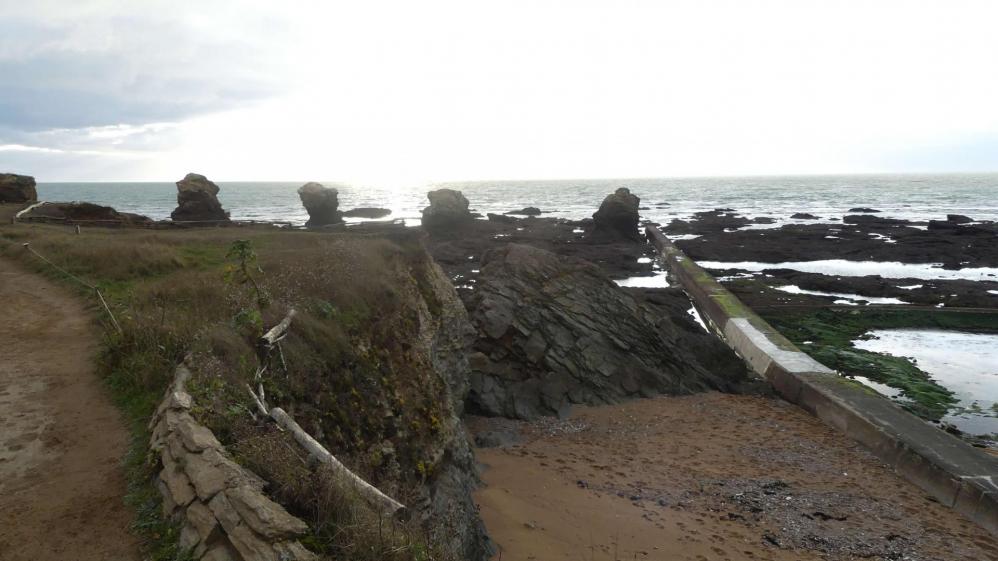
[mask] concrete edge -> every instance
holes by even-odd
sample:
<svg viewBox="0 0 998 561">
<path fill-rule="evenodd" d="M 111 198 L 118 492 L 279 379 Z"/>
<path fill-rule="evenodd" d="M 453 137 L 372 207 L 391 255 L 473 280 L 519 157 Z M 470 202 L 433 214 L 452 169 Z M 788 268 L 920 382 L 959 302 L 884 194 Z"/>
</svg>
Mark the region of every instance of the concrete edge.
<svg viewBox="0 0 998 561">
<path fill-rule="evenodd" d="M 744 359 L 756 373 L 765 378 L 782 397 L 836 428 L 863 445 L 898 473 L 942 503 L 951 507 L 998 537 L 998 459 L 919 419 L 862 385 L 843 377 L 800 350 L 688 257 L 653 224 L 645 228 L 648 237 L 659 251 L 671 275 L 687 292 L 705 320 L 729 346 Z"/>
</svg>

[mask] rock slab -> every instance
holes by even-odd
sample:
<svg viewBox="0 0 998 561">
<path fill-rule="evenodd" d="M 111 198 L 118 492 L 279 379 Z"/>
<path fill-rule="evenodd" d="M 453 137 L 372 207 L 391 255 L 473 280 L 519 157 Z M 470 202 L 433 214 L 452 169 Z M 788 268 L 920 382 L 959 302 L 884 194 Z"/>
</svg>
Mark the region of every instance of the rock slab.
<svg viewBox="0 0 998 561">
<path fill-rule="evenodd" d="M 744 378 L 744 371 L 713 369 L 704 365 L 669 318 L 655 317 L 630 294 L 614 284 L 596 264 L 558 255 L 532 246 L 511 244 L 485 254 L 477 288 L 468 302 L 472 320 L 479 332 L 473 355 L 469 409 L 474 413 L 529 419 L 544 415 L 565 415 L 571 404 L 606 404 L 628 398 L 661 394 L 685 394 L 711 389 L 734 390 Z"/>
<path fill-rule="evenodd" d="M 628 188 L 621 187 L 606 197 L 601 204 L 597 212 L 593 214 L 594 229 L 590 237 L 600 239 L 624 239 L 638 241 L 642 239 L 638 230 L 640 198 L 632 194 Z"/>
<path fill-rule="evenodd" d="M 177 196 L 178 207 L 171 213 L 171 219 L 175 221 L 206 222 L 221 222 L 229 220 L 229 213 L 223 209 L 217 197 L 219 187 L 202 175 L 194 173 L 188 173 L 184 178 L 176 183 L 178 191 Z"/>
<path fill-rule="evenodd" d="M 36 183 L 34 177 L 9 173 L 2 173 L 0 176 L 0 203 L 23 203 L 37 200 Z"/>
<path fill-rule="evenodd" d="M 438 230 L 463 225 L 474 219 L 469 210 L 469 200 L 459 191 L 448 189 L 433 190 L 426 194 L 431 204 L 422 210 L 422 225 L 429 230 Z"/>
<path fill-rule="evenodd" d="M 309 215 L 309 219 L 305 225 L 311 227 L 318 227 L 341 223 L 342 216 L 338 209 L 338 192 L 336 188 L 326 187 L 316 182 L 308 182 L 297 190 L 302 203 Z"/>
</svg>

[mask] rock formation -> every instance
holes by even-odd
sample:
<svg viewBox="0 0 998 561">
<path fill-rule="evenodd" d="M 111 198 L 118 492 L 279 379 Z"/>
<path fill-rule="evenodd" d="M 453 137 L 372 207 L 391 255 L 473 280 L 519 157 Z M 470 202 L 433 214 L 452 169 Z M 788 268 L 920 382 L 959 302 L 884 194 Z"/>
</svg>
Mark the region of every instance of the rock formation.
<svg viewBox="0 0 998 561">
<path fill-rule="evenodd" d="M 37 200 L 36 183 L 34 177 L 8 173 L 4 173 L 0 175 L 0 203 L 22 203 Z"/>
<path fill-rule="evenodd" d="M 84 202 L 45 202 L 33 206 L 18 215 L 19 220 L 26 221 L 43 221 L 93 222 L 105 225 L 122 225 L 145 224 L 153 222 L 146 216 L 130 213 L 121 213 L 110 207 Z"/>
<path fill-rule="evenodd" d="M 565 415 L 571 404 L 599 404 L 615 402 L 625 398 L 661 394 L 685 394 L 708 389 L 733 390 L 744 380 L 744 368 L 708 368 L 696 357 L 696 351 L 669 317 L 654 316 L 625 290 L 616 286 L 594 263 L 560 256 L 532 246 L 512 244 L 485 253 L 476 289 L 468 301 L 471 317 L 480 334 L 471 359 L 472 371 L 469 409 L 478 413 L 528 419 L 543 415 Z"/>
<path fill-rule="evenodd" d="M 314 227 L 342 223 L 342 215 L 338 210 L 338 192 L 335 188 L 327 187 L 315 182 L 309 182 L 298 189 L 299 196 L 309 215 L 309 219 L 305 226 Z"/>
<path fill-rule="evenodd" d="M 641 235 L 638 230 L 639 213 L 638 209 L 640 200 L 627 189 L 622 187 L 606 197 L 593 217 L 595 226 L 590 238 L 595 241 L 624 239 L 638 241 L 642 239 Z"/>
<path fill-rule="evenodd" d="M 229 221 L 229 214 L 222 207 L 217 198 L 219 187 L 201 174 L 189 173 L 180 181 L 176 183 L 178 191 L 177 198 L 178 206 L 171 214 L 171 219 L 175 221 L 207 222 L 212 221 Z"/>
<path fill-rule="evenodd" d="M 511 215 L 536 216 L 542 215 L 542 211 L 536 207 L 526 207 L 522 209 L 507 212 L 504 214 Z"/>
<path fill-rule="evenodd" d="M 475 219 L 469 210 L 469 202 L 460 191 L 449 189 L 441 189 L 428 192 L 427 196 L 431 205 L 422 210 L 422 225 L 429 230 L 438 230 L 465 224 Z"/>
<path fill-rule="evenodd" d="M 389 209 L 370 207 L 360 207 L 348 210 L 342 213 L 342 216 L 347 217 L 351 217 L 373 219 L 382 218 L 389 215 L 393 212 Z"/>
</svg>

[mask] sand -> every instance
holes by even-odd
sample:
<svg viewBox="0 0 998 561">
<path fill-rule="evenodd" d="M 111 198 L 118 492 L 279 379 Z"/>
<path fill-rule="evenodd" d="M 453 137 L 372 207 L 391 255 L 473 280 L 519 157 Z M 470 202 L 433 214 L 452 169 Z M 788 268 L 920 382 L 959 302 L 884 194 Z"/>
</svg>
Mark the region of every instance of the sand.
<svg viewBox="0 0 998 561">
<path fill-rule="evenodd" d="M 998 559 L 998 542 L 984 530 L 927 496 L 844 436 L 795 407 L 775 398 L 708 393 L 694 396 L 647 399 L 614 406 L 579 408 L 565 421 L 547 419 L 532 423 L 476 418 L 468 423 L 474 433 L 519 431 L 521 440 L 512 446 L 476 449 L 485 484 L 475 495 L 485 522 L 500 551 L 493 559 L 554 561 L 563 560 L 815 560 L 819 559 L 968 560 Z"/>
</svg>

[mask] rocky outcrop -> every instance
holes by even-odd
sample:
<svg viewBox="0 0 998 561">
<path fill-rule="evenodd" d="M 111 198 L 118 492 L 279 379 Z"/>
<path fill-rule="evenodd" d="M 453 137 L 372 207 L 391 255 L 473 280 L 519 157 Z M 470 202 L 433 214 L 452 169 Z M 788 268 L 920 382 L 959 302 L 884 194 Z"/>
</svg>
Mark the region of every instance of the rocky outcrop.
<svg viewBox="0 0 998 561">
<path fill-rule="evenodd" d="M 370 207 L 360 207 L 348 210 L 342 213 L 342 216 L 346 217 L 361 218 L 374 219 L 386 217 L 393 212 L 389 209 Z"/>
<path fill-rule="evenodd" d="M 744 369 L 716 370 L 704 367 L 690 347 L 681 343 L 681 331 L 669 318 L 655 317 L 625 290 L 616 286 L 597 266 L 581 260 L 559 256 L 532 246 L 511 244 L 485 254 L 477 286 L 468 303 L 479 335 L 473 356 L 469 407 L 477 413 L 529 419 L 542 415 L 565 415 L 571 404 L 609 404 L 626 398 L 659 394 L 684 394 L 710 389 L 733 390 L 744 380 Z"/>
<path fill-rule="evenodd" d="M 542 211 L 536 207 L 526 207 L 519 210 L 509 211 L 504 214 L 511 215 L 536 216 L 542 215 Z"/>
<path fill-rule="evenodd" d="M 175 379 L 149 424 L 152 433 L 150 447 L 160 467 L 155 483 L 163 497 L 163 516 L 181 523 L 179 544 L 183 550 L 192 552 L 192 558 L 219 561 L 292 561 L 317 560 L 317 556 L 307 550 L 297 538 L 309 532 L 307 524 L 289 513 L 263 493 L 264 481 L 231 459 L 213 433 L 194 419 L 190 413 L 194 401 L 184 387 L 191 372 L 183 364 L 177 368 Z"/>
<path fill-rule="evenodd" d="M 342 223 L 342 216 L 338 209 L 338 192 L 336 188 L 326 187 L 316 182 L 308 182 L 297 190 L 302 203 L 309 215 L 309 219 L 305 226 L 316 227 Z"/>
<path fill-rule="evenodd" d="M 178 222 L 186 221 L 191 222 L 216 222 L 229 220 L 229 214 L 222 207 L 217 197 L 220 188 L 201 174 L 189 173 L 180 181 L 176 183 L 178 191 L 177 198 L 178 206 L 171 214 L 171 219 Z"/>
<path fill-rule="evenodd" d="M 606 197 L 593 217 L 594 221 L 594 229 L 589 237 L 598 240 L 608 240 L 625 239 L 639 241 L 643 238 L 638 230 L 640 198 L 630 193 L 628 188 L 621 187 Z"/>
<path fill-rule="evenodd" d="M 34 177 L 7 173 L 2 173 L 0 176 L 0 203 L 23 203 L 37 200 L 36 183 Z"/>
<path fill-rule="evenodd" d="M 809 213 L 795 213 L 789 217 L 792 219 L 809 220 L 817 220 L 821 218 L 817 216 Z"/>
<path fill-rule="evenodd" d="M 855 207 L 849 209 L 848 212 L 853 213 L 860 213 L 864 214 L 877 213 L 882 212 L 879 210 L 867 207 Z"/>
<path fill-rule="evenodd" d="M 17 215 L 18 220 L 25 221 L 83 223 L 93 223 L 106 226 L 125 225 L 140 225 L 149 224 L 154 222 L 146 216 L 130 213 L 120 213 L 111 207 L 82 202 L 44 202 L 29 207 Z"/>
<path fill-rule="evenodd" d="M 959 224 L 965 224 L 973 222 L 974 220 L 968 216 L 955 214 L 947 214 L 947 221 L 952 223 Z"/>
<path fill-rule="evenodd" d="M 427 196 L 431 204 L 422 210 L 422 225 L 429 230 L 441 230 L 460 226 L 471 222 L 474 218 L 469 209 L 469 202 L 460 191 L 449 189 L 440 189 L 434 191 L 430 191 Z"/>
</svg>

